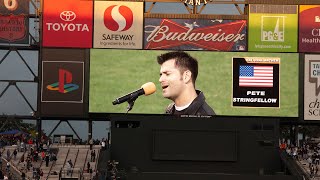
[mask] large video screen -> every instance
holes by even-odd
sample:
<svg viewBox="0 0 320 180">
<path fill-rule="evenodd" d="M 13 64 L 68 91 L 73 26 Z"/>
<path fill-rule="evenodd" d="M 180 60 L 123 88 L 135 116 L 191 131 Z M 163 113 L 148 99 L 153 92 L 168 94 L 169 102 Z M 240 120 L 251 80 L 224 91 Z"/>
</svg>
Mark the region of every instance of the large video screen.
<svg viewBox="0 0 320 180">
<path fill-rule="evenodd" d="M 298 117 L 298 68 L 299 60 L 298 53 L 263 53 L 241 52 L 224 52 L 202 51 L 185 51 L 198 60 L 199 71 L 196 83 L 196 89 L 200 90 L 204 93 L 207 102 L 214 110 L 217 115 L 232 116 L 262 116 L 285 117 Z M 131 50 L 109 49 L 91 49 L 90 57 L 89 113 L 126 113 L 128 102 L 116 105 L 111 104 L 117 98 L 139 89 L 144 84 L 148 82 L 154 82 L 157 89 L 155 93 L 148 96 L 141 96 L 136 100 L 133 108 L 129 113 L 148 114 L 163 114 L 166 108 L 172 101 L 162 96 L 162 89 L 159 81 L 160 73 L 160 66 L 157 62 L 157 56 L 169 51 L 155 50 Z M 244 74 L 246 75 L 252 68 L 252 76 L 257 67 L 266 69 L 270 72 L 272 77 L 269 83 L 262 82 L 249 84 L 243 83 Z"/>
</svg>

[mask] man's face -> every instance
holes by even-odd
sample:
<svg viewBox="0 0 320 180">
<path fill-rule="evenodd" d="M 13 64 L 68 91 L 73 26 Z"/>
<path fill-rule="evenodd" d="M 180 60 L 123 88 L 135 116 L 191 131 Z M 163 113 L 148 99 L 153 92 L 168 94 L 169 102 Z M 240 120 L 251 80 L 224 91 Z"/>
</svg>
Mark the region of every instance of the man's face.
<svg viewBox="0 0 320 180">
<path fill-rule="evenodd" d="M 162 91 L 164 97 L 170 99 L 174 101 L 180 95 L 184 88 L 184 84 L 181 73 L 177 67 L 175 65 L 175 60 L 173 59 L 165 62 L 161 65 L 159 82 L 161 83 Z"/>
</svg>

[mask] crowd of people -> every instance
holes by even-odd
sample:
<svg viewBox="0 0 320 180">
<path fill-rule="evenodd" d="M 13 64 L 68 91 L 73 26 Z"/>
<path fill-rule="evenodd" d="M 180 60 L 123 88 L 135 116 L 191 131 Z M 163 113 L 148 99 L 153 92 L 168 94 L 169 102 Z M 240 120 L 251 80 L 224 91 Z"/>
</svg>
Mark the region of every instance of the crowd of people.
<svg viewBox="0 0 320 180">
<path fill-rule="evenodd" d="M 280 149 L 282 149 L 286 151 L 289 156 L 290 156 L 297 161 L 303 163 L 301 164 L 307 163 L 308 167 L 307 171 L 310 175 L 311 178 L 313 178 L 319 175 L 318 173 L 320 166 L 319 168 L 320 162 L 320 146 L 316 144 L 313 144 L 305 142 L 300 146 L 288 145 L 285 143 L 281 143 L 280 145 Z"/>
<path fill-rule="evenodd" d="M 24 138 L 20 137 L 12 137 L 0 138 L 1 146 L 0 149 L 0 168 L 3 163 L 7 163 L 2 161 L 2 157 L 8 162 L 8 166 L 4 169 L 0 169 L 0 180 L 5 179 L 12 179 L 10 171 L 12 164 L 19 172 L 20 170 L 21 179 L 26 179 L 26 175 L 28 172 L 32 172 L 32 178 L 38 180 L 43 179 L 44 173 L 41 167 L 45 164 L 46 167 L 48 167 L 50 161 L 57 161 L 57 152 L 51 150 L 51 141 L 46 141 L 38 142 L 32 138 Z M 91 139 L 86 142 L 84 142 L 90 146 L 90 150 L 88 158 L 89 162 L 86 162 L 85 166 L 84 173 L 90 173 L 90 180 L 98 179 L 98 174 L 103 173 L 96 170 L 96 167 L 90 164 L 97 161 L 97 151 L 92 147 L 95 145 L 101 145 L 101 150 L 99 151 L 104 151 L 109 148 L 110 144 L 110 139 L 104 138 L 101 140 L 95 139 Z M 67 175 L 72 175 L 74 165 L 70 158 L 66 163 L 65 166 L 67 170 Z M 1 149 L 2 146 L 6 149 Z M 106 172 L 104 172 L 104 173 L 106 177 Z M 10 143 L 6 141 L 11 141 Z M 42 166 L 39 165 L 42 164 Z"/>
<path fill-rule="evenodd" d="M 17 171 L 20 171 L 21 179 L 26 179 L 26 172 L 32 172 L 34 179 L 39 179 L 43 176 L 43 172 L 41 168 L 37 167 L 35 165 L 39 160 L 38 167 L 41 163 L 42 160 L 48 168 L 49 164 L 49 161 L 57 161 L 57 154 L 51 151 L 50 150 L 51 141 L 49 140 L 41 142 L 37 142 L 34 138 L 27 136 L 23 135 L 21 136 L 1 136 L 0 139 L 1 144 L 0 151 L 0 167 L 3 167 L 2 164 L 5 159 L 6 163 L 6 169 L 0 168 L 0 179 L 6 179 L 6 177 L 11 180 L 10 176 L 14 173 L 11 172 L 12 167 L 10 166 L 14 165 Z M 18 153 L 20 153 L 19 159 L 18 157 Z M 16 171 L 15 176 L 18 174 Z M 6 147 L 12 147 L 10 148 L 4 148 Z"/>
<path fill-rule="evenodd" d="M 11 166 L 9 162 L 6 163 L 5 170 L 3 170 L 3 168 L 1 167 L 3 167 L 2 163 L 1 152 L 0 153 L 0 180 L 7 180 L 12 179 L 13 175 L 10 171 Z"/>
<path fill-rule="evenodd" d="M 118 179 L 119 175 L 120 176 L 117 166 L 120 163 L 114 160 L 109 160 L 107 164 L 107 180 L 114 180 Z"/>
</svg>

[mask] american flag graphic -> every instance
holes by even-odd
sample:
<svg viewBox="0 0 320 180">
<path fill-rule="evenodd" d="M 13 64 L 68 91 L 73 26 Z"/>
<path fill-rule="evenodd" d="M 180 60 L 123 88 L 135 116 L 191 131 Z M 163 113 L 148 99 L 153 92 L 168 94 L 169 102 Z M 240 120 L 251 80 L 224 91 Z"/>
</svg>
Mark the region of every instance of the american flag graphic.
<svg viewBox="0 0 320 180">
<path fill-rule="evenodd" d="M 242 87 L 273 87 L 273 66 L 241 66 L 240 64 L 239 75 L 239 86 Z"/>
</svg>

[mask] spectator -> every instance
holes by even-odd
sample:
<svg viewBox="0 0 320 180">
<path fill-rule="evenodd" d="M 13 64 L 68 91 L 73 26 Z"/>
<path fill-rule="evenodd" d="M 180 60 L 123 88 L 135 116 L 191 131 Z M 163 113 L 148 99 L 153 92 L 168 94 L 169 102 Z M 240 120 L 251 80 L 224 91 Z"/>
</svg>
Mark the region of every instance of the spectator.
<svg viewBox="0 0 320 180">
<path fill-rule="evenodd" d="M 25 153 L 27 151 L 27 147 L 26 143 L 23 143 L 23 148 Z"/>
<path fill-rule="evenodd" d="M 73 164 L 71 159 L 69 159 L 68 163 L 70 164 L 71 168 L 73 168 Z"/>
<path fill-rule="evenodd" d="M 21 147 L 20 146 L 21 144 L 19 139 L 17 142 L 18 151 L 21 152 Z"/>
<path fill-rule="evenodd" d="M 8 175 L 10 172 L 10 163 L 8 161 L 6 165 L 6 171 Z"/>
<path fill-rule="evenodd" d="M 34 150 L 33 155 L 33 159 L 36 163 L 37 162 L 39 157 L 38 152 L 39 151 Z"/>
<path fill-rule="evenodd" d="M 31 138 L 28 140 L 28 144 L 31 146 L 33 143 L 32 139 Z"/>
<path fill-rule="evenodd" d="M 24 161 L 24 155 L 23 153 L 20 159 L 19 163 L 23 163 Z"/>
<path fill-rule="evenodd" d="M 69 164 L 69 160 L 67 164 L 66 162 L 67 173 L 67 177 L 70 173 L 71 176 L 71 167 L 72 169 L 70 162 Z"/>
<path fill-rule="evenodd" d="M 292 151 L 292 157 L 297 160 L 298 160 L 298 148 L 296 147 L 294 147 Z"/>
<path fill-rule="evenodd" d="M 110 148 L 109 147 L 109 139 L 106 139 L 106 149 Z"/>
<path fill-rule="evenodd" d="M 47 140 L 47 145 L 48 147 L 52 144 L 50 139 Z"/>
<path fill-rule="evenodd" d="M 43 143 L 41 141 L 39 145 L 38 151 L 43 151 Z"/>
<path fill-rule="evenodd" d="M 45 161 L 45 157 L 46 155 L 44 151 L 42 151 L 41 154 L 42 161 Z"/>
<path fill-rule="evenodd" d="M 22 172 L 21 176 L 21 180 L 26 180 L 26 176 L 25 172 Z"/>
<path fill-rule="evenodd" d="M 316 153 L 315 160 L 315 164 L 318 165 L 320 164 L 320 154 Z"/>
<path fill-rule="evenodd" d="M 108 159 L 107 166 L 107 171 L 110 171 L 108 172 L 112 171 L 113 167 L 112 162 L 109 160 Z"/>
<path fill-rule="evenodd" d="M 95 157 L 96 155 L 95 150 L 92 150 L 91 153 L 91 162 L 95 162 Z"/>
<path fill-rule="evenodd" d="M 11 154 L 10 149 L 7 149 L 7 160 L 9 161 L 10 156 Z"/>
<path fill-rule="evenodd" d="M 101 144 L 102 150 L 105 150 L 106 143 L 104 139 L 103 138 Z"/>
<path fill-rule="evenodd" d="M 32 177 L 34 180 L 37 176 L 37 170 L 34 166 L 33 168 L 33 172 L 32 170 L 33 174 L 32 172 Z"/>
<path fill-rule="evenodd" d="M 40 180 L 40 169 L 38 168 L 36 168 L 36 179 L 39 180 Z"/>
<path fill-rule="evenodd" d="M 312 162 L 312 160 L 310 156 L 309 156 L 307 160 L 309 167 L 310 168 L 311 168 Z"/>
<path fill-rule="evenodd" d="M 40 169 L 39 174 L 39 175 L 42 180 L 43 174 L 44 176 L 42 169 Z"/>
<path fill-rule="evenodd" d="M 93 180 L 97 179 L 97 174 L 95 169 L 91 175 L 91 177 Z"/>
<path fill-rule="evenodd" d="M 314 176 L 315 169 L 313 163 L 310 168 L 310 177 L 313 178 Z"/>
<path fill-rule="evenodd" d="M 92 137 L 89 141 L 90 149 L 91 151 L 93 147 L 93 143 L 94 143 Z"/>
<path fill-rule="evenodd" d="M 90 165 L 89 161 L 88 163 L 87 161 L 87 171 L 89 174 Z"/>
<path fill-rule="evenodd" d="M 21 152 L 25 152 L 25 144 L 22 140 L 21 143 Z"/>
<path fill-rule="evenodd" d="M 89 169 L 90 177 L 92 177 L 93 170 L 92 169 L 92 168 Z"/>
<path fill-rule="evenodd" d="M 32 167 L 30 156 L 28 156 L 26 161 L 27 163 L 27 169 L 29 172 L 31 165 Z"/>
<path fill-rule="evenodd" d="M 14 158 L 14 160 L 16 160 L 17 154 L 17 150 L 16 148 L 13 152 Z"/>
<path fill-rule="evenodd" d="M 4 179 L 4 176 L 2 171 L 0 167 L 0 178 L 1 180 Z M 2 167 L 2 166 L 1 165 L 1 167 Z"/>
<path fill-rule="evenodd" d="M 46 167 L 50 166 L 49 165 L 49 154 L 47 152 L 45 158 L 46 163 Z"/>
<path fill-rule="evenodd" d="M 57 159 L 57 158 L 55 153 L 52 153 L 51 157 L 51 161 L 56 161 Z"/>
</svg>

